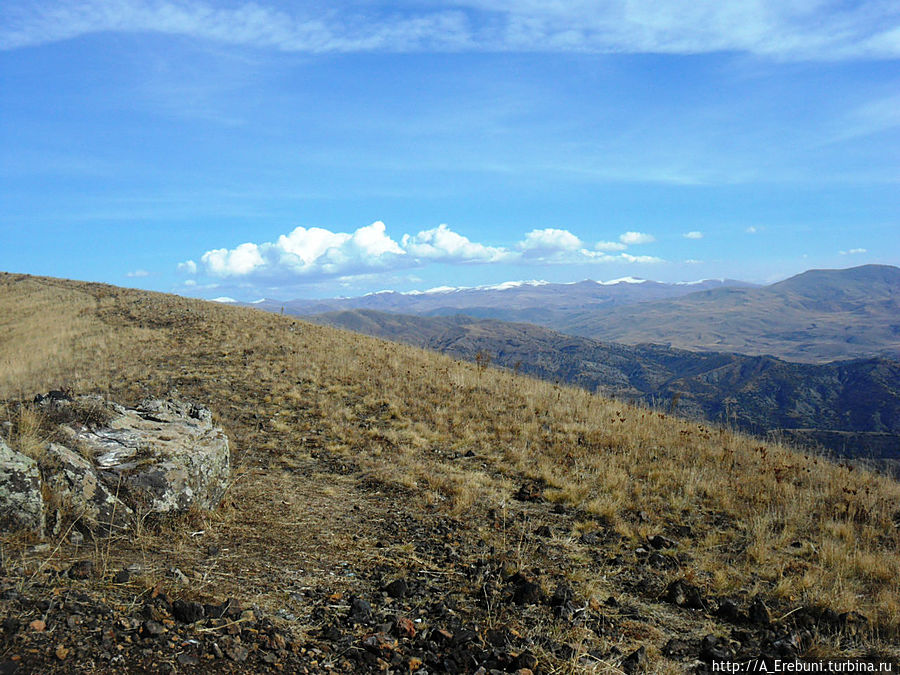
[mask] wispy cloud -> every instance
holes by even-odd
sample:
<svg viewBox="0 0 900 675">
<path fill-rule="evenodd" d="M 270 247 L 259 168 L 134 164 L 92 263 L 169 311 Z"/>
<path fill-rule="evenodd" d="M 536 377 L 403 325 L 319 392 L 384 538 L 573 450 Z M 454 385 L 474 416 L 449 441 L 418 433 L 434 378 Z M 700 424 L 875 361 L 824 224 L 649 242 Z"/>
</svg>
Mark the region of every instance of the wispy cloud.
<svg viewBox="0 0 900 675">
<path fill-rule="evenodd" d="M 198 263 L 190 259 L 177 265 L 178 272 L 190 275 L 201 273 L 220 279 L 255 279 L 275 282 L 289 280 L 348 279 L 436 263 L 459 265 L 506 263 L 537 265 L 615 263 L 648 264 L 663 262 L 661 258 L 649 255 L 633 255 L 623 251 L 612 255 L 602 247 L 610 242 L 600 242 L 595 250 L 586 247 L 580 238 L 568 230 L 552 228 L 531 230 L 512 248 L 488 245 L 473 241 L 444 224 L 411 235 L 406 233 L 397 241 L 389 235 L 383 222 L 378 221 L 351 232 L 338 232 L 316 227 L 298 227 L 273 242 L 245 242 L 233 248 L 217 248 L 205 252 Z M 616 250 L 624 249 L 626 244 L 615 244 Z"/>
<path fill-rule="evenodd" d="M 32 46 L 99 32 L 156 32 L 292 52 L 429 51 L 501 51 L 692 54 L 723 51 L 736 51 L 783 59 L 808 59 L 891 58 L 900 54 L 900 6 L 889 2 L 825 3 L 815 0 L 762 0 L 742 2 L 659 0 L 653 3 L 599 3 L 589 0 L 550 3 L 543 0 L 462 0 L 452 3 L 409 3 L 399 7 L 382 3 L 336 2 L 326 9 L 290 11 L 255 3 L 220 6 L 199 0 L 91 0 L 76 2 L 12 1 L 0 13 L 0 47 L 7 49 Z"/>
<path fill-rule="evenodd" d="M 149 271 L 142 269 L 138 269 L 136 270 L 127 272 L 125 277 L 132 278 L 144 278 L 149 276 Z"/>
<path fill-rule="evenodd" d="M 843 250 L 839 251 L 839 255 L 847 255 L 862 254 L 867 252 L 867 249 L 863 248 L 852 248 L 848 250 Z"/>
<path fill-rule="evenodd" d="M 683 234 L 683 237 L 689 239 L 698 240 L 703 238 L 703 233 L 699 231 L 691 231 Z"/>
</svg>

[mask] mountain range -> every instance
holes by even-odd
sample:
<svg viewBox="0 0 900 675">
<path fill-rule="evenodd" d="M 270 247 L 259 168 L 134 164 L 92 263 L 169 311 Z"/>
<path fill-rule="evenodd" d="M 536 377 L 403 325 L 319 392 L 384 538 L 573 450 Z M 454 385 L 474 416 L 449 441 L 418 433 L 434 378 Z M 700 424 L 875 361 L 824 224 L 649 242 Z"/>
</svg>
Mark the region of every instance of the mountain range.
<svg viewBox="0 0 900 675">
<path fill-rule="evenodd" d="M 261 300 L 253 306 L 300 316 L 350 309 L 367 309 L 425 316 L 469 315 L 473 317 L 533 323 L 569 334 L 626 344 L 655 343 L 684 349 L 775 356 L 793 361 L 812 363 L 873 356 L 900 358 L 900 268 L 884 265 L 868 265 L 841 270 L 812 270 L 764 287 L 728 279 L 670 284 L 629 278 L 603 283 L 589 280 L 571 284 L 536 282 L 515 282 L 479 288 L 441 288 L 415 293 L 381 292 L 354 298 L 286 301 Z"/>
</svg>

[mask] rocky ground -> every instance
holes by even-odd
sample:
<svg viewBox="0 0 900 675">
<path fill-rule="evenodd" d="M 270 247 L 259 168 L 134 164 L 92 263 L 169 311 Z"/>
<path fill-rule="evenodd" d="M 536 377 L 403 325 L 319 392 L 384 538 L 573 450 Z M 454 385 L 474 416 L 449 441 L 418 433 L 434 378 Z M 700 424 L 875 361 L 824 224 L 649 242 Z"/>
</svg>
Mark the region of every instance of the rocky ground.
<svg viewBox="0 0 900 675">
<path fill-rule="evenodd" d="M 269 594 L 281 600 L 263 607 L 243 597 L 220 597 L 212 587 L 198 594 L 191 579 L 229 553 L 214 542 L 206 545 L 200 562 L 185 560 L 182 569 L 144 570 L 138 562 L 122 567 L 93 554 L 97 547 L 67 541 L 54 552 L 49 544 L 23 545 L 16 558 L 6 553 L 0 600 L 3 616 L 0 673 L 61 672 L 197 673 L 202 672 L 393 672 L 397 673 L 710 672 L 714 660 L 755 661 L 815 656 L 827 643 L 875 660 L 891 660 L 890 654 L 867 651 L 871 642 L 866 617 L 801 607 L 769 607 L 763 599 L 706 597 L 688 578 L 665 584 L 660 571 L 683 563 L 684 553 L 676 553 L 678 532 L 664 531 L 632 550 L 608 530 L 580 531 L 580 514 L 543 502 L 536 485 L 525 483 L 507 509 L 485 513 L 484 535 L 474 535 L 471 524 L 433 510 L 419 514 L 403 508 L 406 496 L 395 487 L 379 485 L 342 460 L 321 452 L 305 469 L 330 472 L 338 482 L 353 480 L 366 504 L 390 503 L 388 509 L 359 515 L 379 522 L 359 525 L 359 537 L 375 536 L 374 546 L 388 553 L 371 567 L 340 563 L 308 585 L 268 576 Z M 595 582 L 590 597 L 577 593 L 570 584 L 575 553 Z"/>
</svg>

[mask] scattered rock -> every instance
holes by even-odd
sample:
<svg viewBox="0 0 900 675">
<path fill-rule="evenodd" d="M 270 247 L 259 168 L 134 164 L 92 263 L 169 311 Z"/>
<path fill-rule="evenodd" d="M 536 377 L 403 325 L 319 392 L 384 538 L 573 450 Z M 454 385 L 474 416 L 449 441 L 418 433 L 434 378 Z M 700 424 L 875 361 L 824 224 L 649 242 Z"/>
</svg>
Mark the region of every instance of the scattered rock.
<svg viewBox="0 0 900 675">
<path fill-rule="evenodd" d="M 172 604 L 172 613 L 175 619 L 183 623 L 194 623 L 204 618 L 205 614 L 204 606 L 200 603 L 180 600 L 175 600 Z"/>
<path fill-rule="evenodd" d="M 70 578 L 77 579 L 87 579 L 93 577 L 94 568 L 92 560 L 81 560 L 72 565 L 67 572 L 67 574 Z"/>
<path fill-rule="evenodd" d="M 46 628 L 46 624 L 43 620 L 37 619 L 30 622 L 29 626 L 33 631 L 38 632 L 43 632 Z"/>
<path fill-rule="evenodd" d="M 543 486 L 535 482 L 527 482 L 522 484 L 514 496 L 515 500 L 526 502 L 541 502 L 544 500 L 543 495 Z"/>
<path fill-rule="evenodd" d="M 349 618 L 350 623 L 355 624 L 366 624 L 370 622 L 372 618 L 372 607 L 368 602 L 360 598 L 353 598 L 350 605 Z"/>
<path fill-rule="evenodd" d="M 695 586 L 683 580 L 675 580 L 668 585 L 665 595 L 666 600 L 678 606 L 693 609 L 704 609 L 705 607 L 700 590 Z"/>
<path fill-rule="evenodd" d="M 661 535 L 655 535 L 648 540 L 649 544 L 656 550 L 674 548 L 679 544 L 675 541 L 667 538 Z"/>
<path fill-rule="evenodd" d="M 397 579 L 387 585 L 384 589 L 389 596 L 396 599 L 401 599 L 407 596 L 409 590 L 406 580 L 402 579 Z"/>
<path fill-rule="evenodd" d="M 622 661 L 621 666 L 622 671 L 629 675 L 637 672 L 642 669 L 646 661 L 646 648 L 642 646 L 630 654 Z"/>
<path fill-rule="evenodd" d="M 116 495 L 117 486 L 110 488 L 101 479 L 92 463 L 76 452 L 58 443 L 50 443 L 40 462 L 40 467 L 45 477 L 45 484 L 53 496 L 52 501 L 59 505 L 65 516 L 78 519 L 78 524 L 89 531 L 105 533 L 124 530 L 130 526 L 133 513 Z"/>
<path fill-rule="evenodd" d="M 246 661 L 249 655 L 248 649 L 238 643 L 224 651 L 231 660 L 237 663 L 242 663 Z"/>
<path fill-rule="evenodd" d="M 738 621 L 740 616 L 739 610 L 737 604 L 733 601 L 729 599 L 722 599 L 719 603 L 716 613 L 719 617 L 729 622 L 734 623 Z"/>
<path fill-rule="evenodd" d="M 27 530 L 39 536 L 43 535 L 45 524 L 45 514 L 41 487 L 42 483 L 38 465 L 34 459 L 13 450 L 0 438 L 0 530 L 5 531 Z"/>
<path fill-rule="evenodd" d="M 767 626 L 771 624 L 771 616 L 768 608 L 765 604 L 761 597 L 757 596 L 753 601 L 748 610 L 748 618 L 751 623 L 762 626 Z"/>
</svg>

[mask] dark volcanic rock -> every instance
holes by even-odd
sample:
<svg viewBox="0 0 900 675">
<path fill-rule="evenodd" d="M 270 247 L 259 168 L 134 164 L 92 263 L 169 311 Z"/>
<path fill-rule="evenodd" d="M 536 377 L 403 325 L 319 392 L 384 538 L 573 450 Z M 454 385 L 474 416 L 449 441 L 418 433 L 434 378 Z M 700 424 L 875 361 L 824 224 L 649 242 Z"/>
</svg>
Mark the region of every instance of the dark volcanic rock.
<svg viewBox="0 0 900 675">
<path fill-rule="evenodd" d="M 683 580 L 675 580 L 669 584 L 666 590 L 665 599 L 678 606 L 693 609 L 704 609 L 705 607 L 700 590 L 695 586 Z"/>
</svg>

